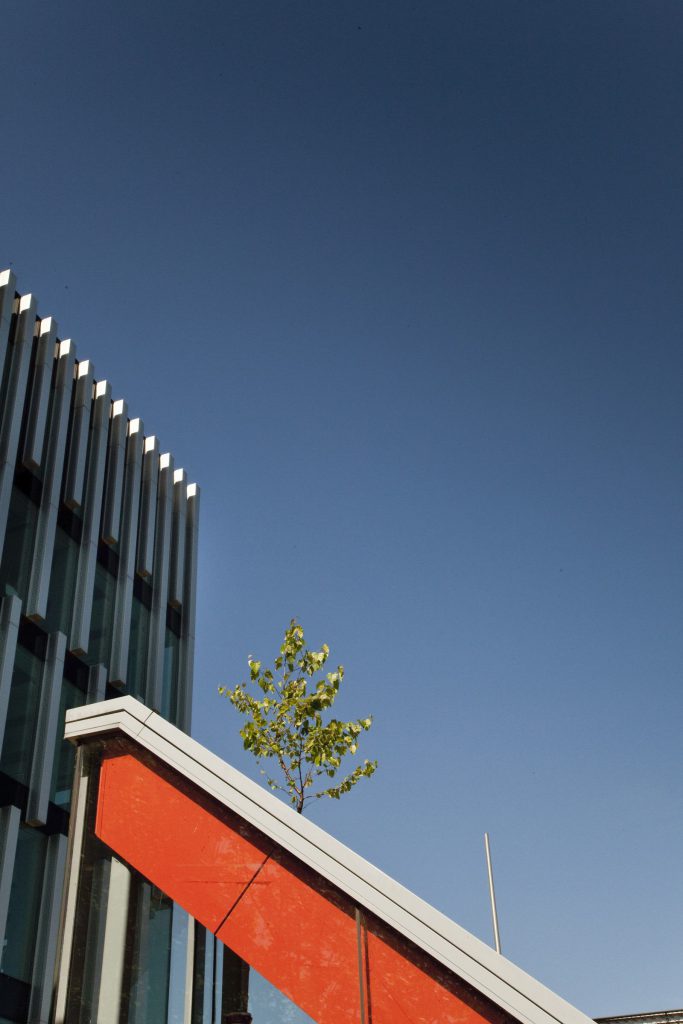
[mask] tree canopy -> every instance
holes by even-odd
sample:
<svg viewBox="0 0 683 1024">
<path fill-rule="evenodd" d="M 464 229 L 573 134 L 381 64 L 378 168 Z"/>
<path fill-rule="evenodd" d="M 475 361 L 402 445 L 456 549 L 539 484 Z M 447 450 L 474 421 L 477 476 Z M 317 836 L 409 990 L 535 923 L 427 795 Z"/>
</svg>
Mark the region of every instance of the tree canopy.
<svg viewBox="0 0 683 1024">
<path fill-rule="evenodd" d="M 249 655 L 249 679 L 231 688 L 222 686 L 218 689 L 247 720 L 240 732 L 244 747 L 259 761 L 274 760 L 280 769 L 276 777 L 261 769 L 270 788 L 287 794 L 292 805 L 301 814 L 308 801 L 326 796 L 337 800 L 361 779 L 371 777 L 377 768 L 377 761 L 364 760 L 334 785 L 324 785 L 326 779 L 335 779 L 344 758 L 357 753 L 360 736 L 371 728 L 372 716 L 346 722 L 327 716 L 338 695 L 344 676 L 344 669 L 340 664 L 334 672 L 322 672 L 331 652 L 325 643 L 319 652 L 306 649 L 303 627 L 293 618 L 286 633 L 273 669 L 262 670 L 262 663 Z M 324 788 L 315 788 L 321 781 Z"/>
</svg>

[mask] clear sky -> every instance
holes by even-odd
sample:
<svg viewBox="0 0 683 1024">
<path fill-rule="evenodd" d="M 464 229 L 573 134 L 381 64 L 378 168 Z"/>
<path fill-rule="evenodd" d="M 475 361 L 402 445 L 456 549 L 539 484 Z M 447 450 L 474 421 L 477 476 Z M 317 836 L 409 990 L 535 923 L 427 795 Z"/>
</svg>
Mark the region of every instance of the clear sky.
<svg viewBox="0 0 683 1024">
<path fill-rule="evenodd" d="M 381 769 L 342 802 L 317 803 L 313 815 L 320 824 L 485 940 L 491 941 L 482 832 L 491 832 L 504 953 L 592 1016 L 683 1006 L 681 915 L 683 899 L 682 658 L 682 423 L 683 5 L 677 0 L 469 0 L 195 0 L 15 2 L 2 2 L 0 258 L 76 346 L 203 488 L 194 731 L 197 738 L 249 772 L 230 709 L 215 687 L 240 680 L 249 653 L 272 659 L 289 618 L 299 616 L 313 645 L 327 641 L 348 675 L 342 714 L 376 716 L 364 748 Z"/>
</svg>

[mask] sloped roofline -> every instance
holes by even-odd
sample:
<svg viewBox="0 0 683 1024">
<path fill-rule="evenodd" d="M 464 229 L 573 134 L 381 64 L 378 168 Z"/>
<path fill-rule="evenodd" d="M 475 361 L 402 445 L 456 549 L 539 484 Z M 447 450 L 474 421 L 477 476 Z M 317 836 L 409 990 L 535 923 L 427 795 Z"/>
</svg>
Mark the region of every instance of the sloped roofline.
<svg viewBox="0 0 683 1024">
<path fill-rule="evenodd" d="M 129 738 L 244 819 L 305 864 L 319 873 L 364 908 L 371 912 L 524 1024 L 592 1024 L 591 1019 L 498 953 L 277 798 L 129 695 L 66 711 L 65 738 L 77 743 L 116 733 Z"/>
</svg>

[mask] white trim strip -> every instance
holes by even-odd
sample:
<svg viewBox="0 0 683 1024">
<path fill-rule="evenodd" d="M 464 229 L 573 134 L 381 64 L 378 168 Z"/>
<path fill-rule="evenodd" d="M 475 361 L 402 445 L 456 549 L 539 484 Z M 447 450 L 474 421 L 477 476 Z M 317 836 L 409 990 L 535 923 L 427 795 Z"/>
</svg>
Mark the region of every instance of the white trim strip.
<svg viewBox="0 0 683 1024">
<path fill-rule="evenodd" d="M 76 751 L 76 760 L 68 842 L 65 887 L 60 928 L 61 933 L 58 948 L 59 961 L 57 966 L 55 988 L 55 1024 L 66 1024 L 66 1011 L 70 971 L 76 926 L 78 889 L 80 880 L 83 845 L 86 837 L 86 819 L 92 758 L 86 747 Z"/>
<path fill-rule="evenodd" d="M 105 733 L 119 732 L 132 739 L 250 823 L 284 849 L 321 874 L 363 908 L 370 911 L 519 1020 L 531 1024 L 589 1024 L 589 1018 L 473 936 L 279 800 L 128 695 L 96 705 L 75 709 L 67 714 L 66 737 L 81 741 Z"/>
<path fill-rule="evenodd" d="M 111 860 L 103 863 L 103 873 L 106 877 L 106 908 L 104 912 L 104 930 L 101 961 L 99 965 L 99 988 L 96 1018 L 98 1024 L 118 1024 L 120 1017 L 122 997 L 122 988 L 126 954 L 126 936 L 131 880 L 131 874 L 128 868 L 114 856 Z"/>
</svg>

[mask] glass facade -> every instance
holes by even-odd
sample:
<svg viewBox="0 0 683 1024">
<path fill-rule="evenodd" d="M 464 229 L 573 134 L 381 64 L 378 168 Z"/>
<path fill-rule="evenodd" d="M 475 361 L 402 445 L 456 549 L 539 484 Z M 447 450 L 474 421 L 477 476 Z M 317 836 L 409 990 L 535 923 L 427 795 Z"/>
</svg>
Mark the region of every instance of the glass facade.
<svg viewBox="0 0 683 1024">
<path fill-rule="evenodd" d="M 143 553 L 155 550 L 155 517 L 142 516 L 143 458 L 160 459 L 154 448 L 148 457 L 139 421 L 128 431 L 121 449 L 121 404 L 116 408 L 118 435 L 111 435 L 114 410 L 109 385 L 94 383 L 89 364 L 78 364 L 73 345 L 45 335 L 34 305 L 22 306 L 11 274 L 0 275 L 0 440 L 8 460 L 0 463 L 0 814 L 16 831 L 9 843 L 0 842 L 0 882 L 10 890 L 6 919 L 0 911 L 0 1024 L 56 1020 L 51 998 L 54 967 L 60 956 L 59 920 L 76 751 L 63 737 L 65 712 L 88 702 L 131 692 L 144 702 L 148 693 L 162 692 L 165 712 L 185 729 L 184 710 L 190 706 L 192 651 L 185 638 L 193 635 L 198 490 L 192 485 L 176 511 L 185 532 L 183 539 L 185 589 L 180 607 L 176 596 L 160 635 L 153 635 L 149 609 L 152 583 Z M 171 952 L 190 935 L 171 928 L 177 916 L 168 897 L 115 862 L 101 844 L 91 872 L 92 901 L 87 905 L 96 946 L 84 954 L 84 979 L 90 979 L 77 1020 L 102 1022 L 113 978 L 96 979 L 93 965 L 104 948 L 107 963 L 121 964 L 119 983 L 126 995 L 126 1020 L 170 1022 L 186 995 L 175 993 L 170 981 Z M 148 679 L 151 647 L 165 650 L 162 680 Z M 127 912 L 122 923 L 117 901 L 125 889 Z M 118 667 L 109 674 L 115 641 Z M 150 478 L 156 481 L 166 471 L 160 464 Z M 154 508 L 158 497 L 152 492 L 146 497 Z M 115 446 L 121 457 L 109 457 Z"/>
</svg>

